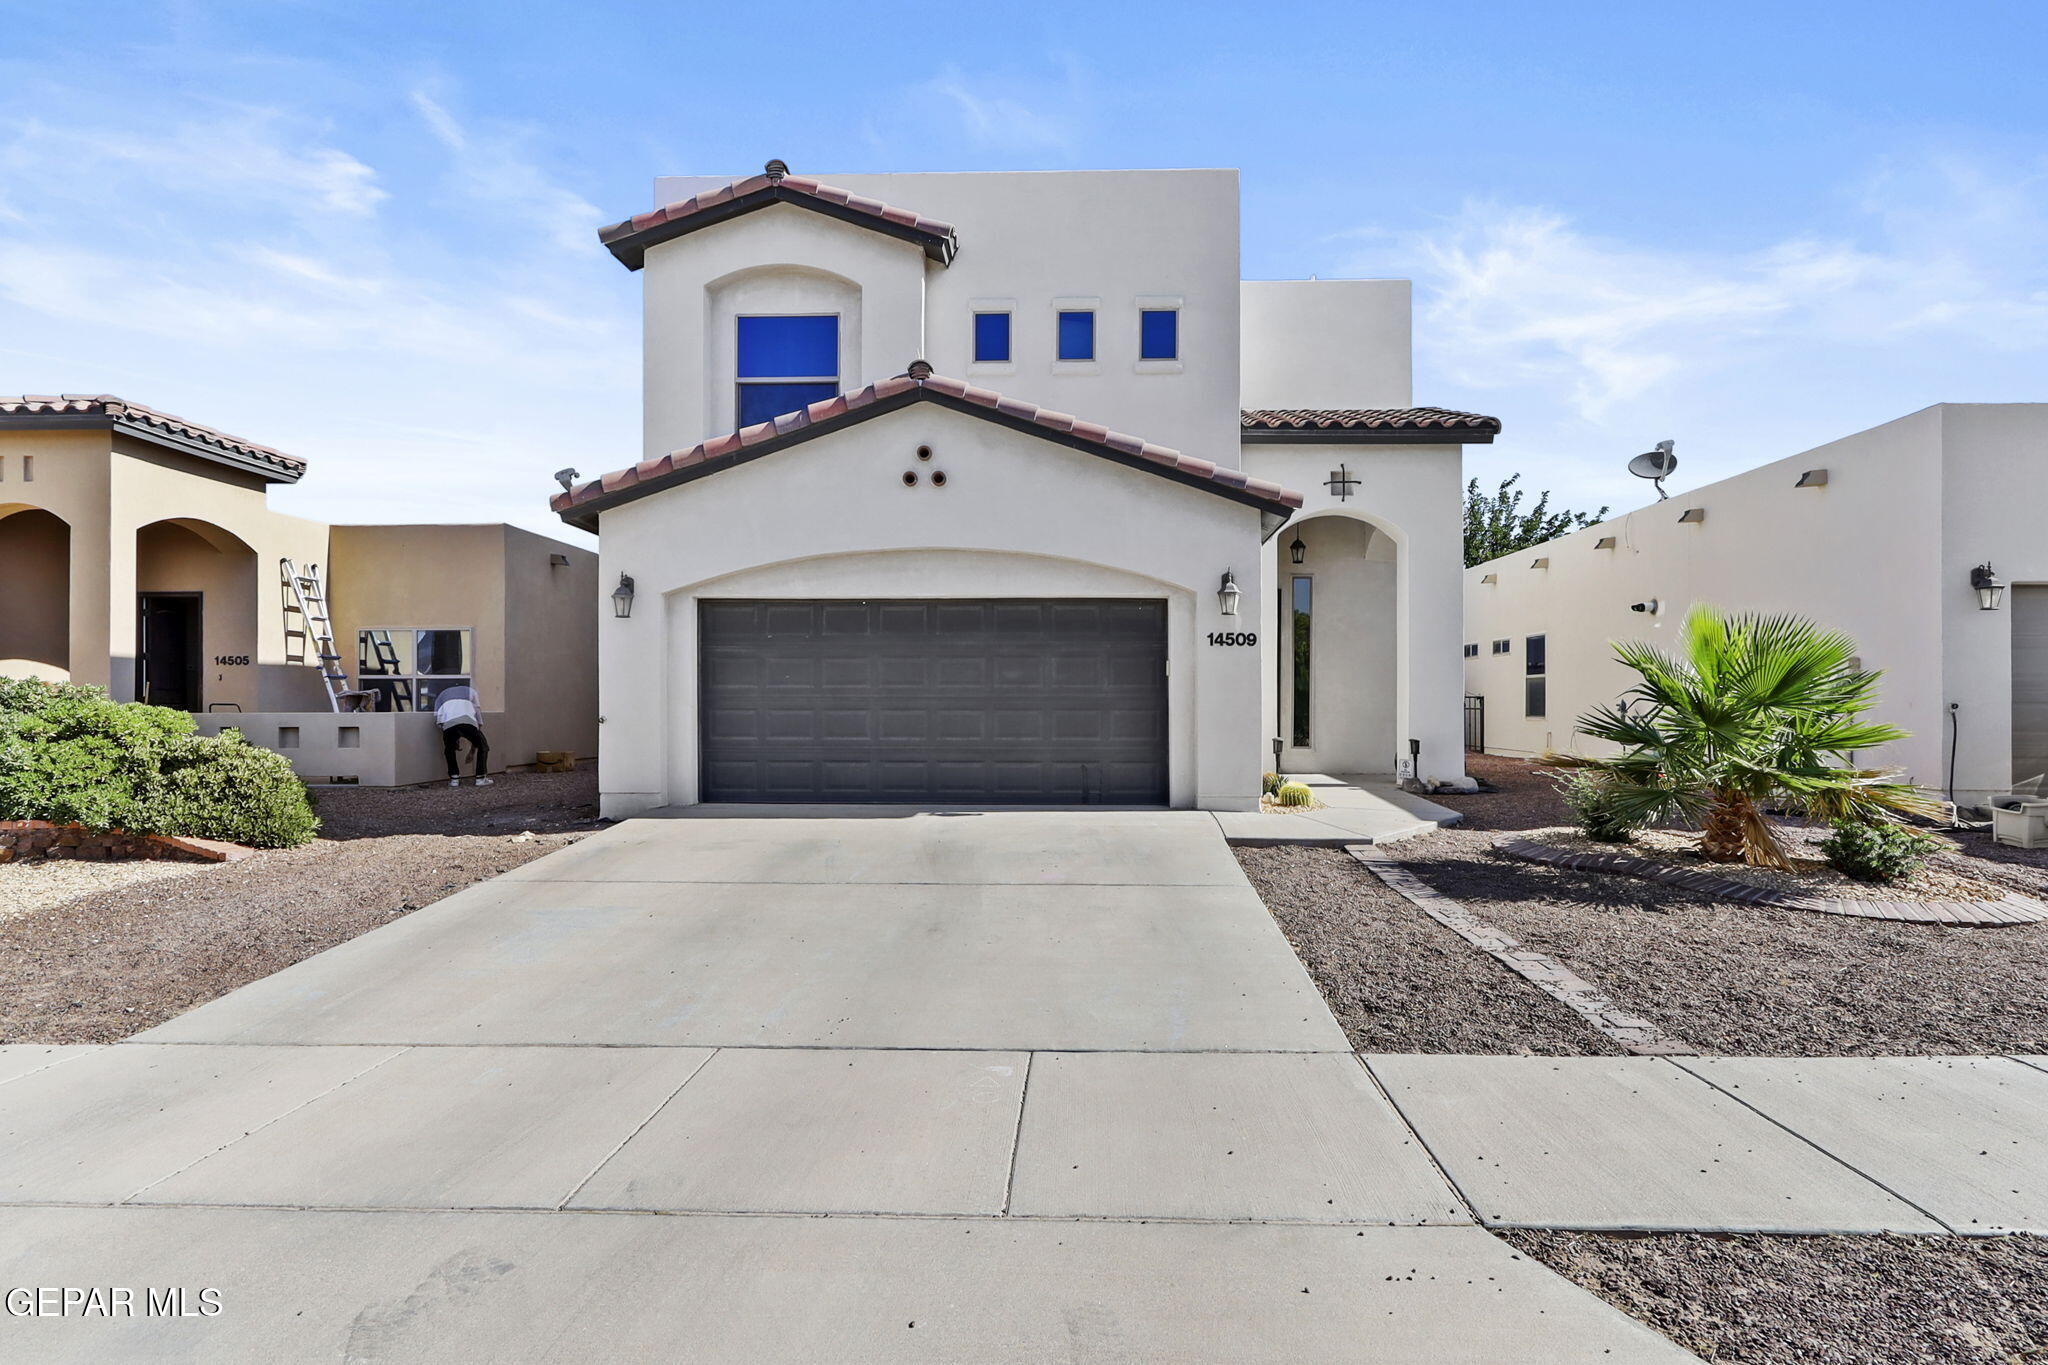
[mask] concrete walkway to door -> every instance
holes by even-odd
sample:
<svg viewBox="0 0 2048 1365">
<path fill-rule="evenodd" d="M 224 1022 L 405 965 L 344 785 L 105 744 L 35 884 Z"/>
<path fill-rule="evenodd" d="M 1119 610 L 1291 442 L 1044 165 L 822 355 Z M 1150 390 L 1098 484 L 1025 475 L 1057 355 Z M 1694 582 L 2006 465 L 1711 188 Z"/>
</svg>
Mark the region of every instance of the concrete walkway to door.
<svg viewBox="0 0 2048 1365">
<path fill-rule="evenodd" d="M 117 1046 L 0 1049 L 0 1273 L 9 1285 L 179 1286 L 219 1291 L 216 1316 L 10 1319 L 2 1336 L 9 1359 L 688 1360 L 1655 1361 L 1690 1357 L 1481 1230 L 1341 1033 L 1204 813 L 854 813 L 632 821 L 350 942 Z"/>
</svg>

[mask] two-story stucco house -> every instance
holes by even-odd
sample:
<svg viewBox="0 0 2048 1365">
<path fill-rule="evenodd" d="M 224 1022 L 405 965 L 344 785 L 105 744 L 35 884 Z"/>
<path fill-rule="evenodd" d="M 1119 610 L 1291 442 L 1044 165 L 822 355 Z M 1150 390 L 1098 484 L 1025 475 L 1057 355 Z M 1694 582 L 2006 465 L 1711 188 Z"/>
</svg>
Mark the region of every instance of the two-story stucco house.
<svg viewBox="0 0 2048 1365">
<path fill-rule="evenodd" d="M 1224 170 L 796 176 L 775 161 L 760 176 L 658 180 L 655 209 L 603 230 L 603 244 L 644 282 L 644 449 L 641 463 L 568 487 L 552 504 L 568 523 L 601 534 L 602 580 L 617 604 L 600 630 L 601 766 L 606 816 L 702 801 L 1114 804 L 1239 809 L 1256 806 L 1262 769 L 1284 770 L 1392 774 L 1463 783 L 1459 639 L 1461 447 L 1498 431 L 1493 418 L 1410 406 L 1410 293 L 1406 281 L 1240 282 L 1237 174 Z"/>
</svg>

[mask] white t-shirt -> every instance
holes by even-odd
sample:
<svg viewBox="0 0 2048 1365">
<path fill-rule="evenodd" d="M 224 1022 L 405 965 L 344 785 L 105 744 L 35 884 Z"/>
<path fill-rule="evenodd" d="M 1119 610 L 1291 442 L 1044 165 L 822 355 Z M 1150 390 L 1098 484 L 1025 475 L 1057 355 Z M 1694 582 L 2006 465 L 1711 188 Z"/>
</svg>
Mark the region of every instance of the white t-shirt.
<svg viewBox="0 0 2048 1365">
<path fill-rule="evenodd" d="M 481 729 L 481 713 L 476 692 L 466 685 L 445 689 L 438 695 L 434 715 L 439 728 L 446 730 L 458 725 L 467 724 Z"/>
</svg>

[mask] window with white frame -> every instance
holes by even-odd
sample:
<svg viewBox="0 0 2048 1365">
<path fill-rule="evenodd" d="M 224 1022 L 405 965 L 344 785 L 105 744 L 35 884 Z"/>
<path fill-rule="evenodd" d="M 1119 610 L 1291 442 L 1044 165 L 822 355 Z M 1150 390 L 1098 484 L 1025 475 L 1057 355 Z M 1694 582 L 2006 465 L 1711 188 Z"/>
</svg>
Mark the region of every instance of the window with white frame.
<svg viewBox="0 0 2048 1365">
<path fill-rule="evenodd" d="M 379 711 L 432 711 L 441 692 L 451 686 L 472 686 L 473 658 L 471 628 L 371 628 L 358 631 L 358 687 L 374 695 L 373 709 Z"/>
</svg>

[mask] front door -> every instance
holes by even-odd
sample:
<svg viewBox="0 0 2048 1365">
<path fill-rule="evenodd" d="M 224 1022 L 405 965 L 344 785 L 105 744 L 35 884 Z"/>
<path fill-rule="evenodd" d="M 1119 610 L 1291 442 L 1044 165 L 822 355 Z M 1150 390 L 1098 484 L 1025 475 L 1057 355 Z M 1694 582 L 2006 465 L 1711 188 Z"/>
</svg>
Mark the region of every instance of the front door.
<svg viewBox="0 0 2048 1365">
<path fill-rule="evenodd" d="M 196 593 L 146 593 L 139 596 L 137 699 L 149 704 L 187 711 L 201 711 L 201 595 Z"/>
</svg>

